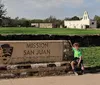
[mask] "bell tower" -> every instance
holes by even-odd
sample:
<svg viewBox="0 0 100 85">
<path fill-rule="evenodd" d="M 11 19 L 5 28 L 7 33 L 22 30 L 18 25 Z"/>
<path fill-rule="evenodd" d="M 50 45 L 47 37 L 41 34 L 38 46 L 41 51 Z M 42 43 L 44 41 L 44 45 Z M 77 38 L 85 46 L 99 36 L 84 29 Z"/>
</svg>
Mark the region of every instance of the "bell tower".
<svg viewBox="0 0 100 85">
<path fill-rule="evenodd" d="M 81 20 L 89 20 L 89 16 L 87 11 L 85 11 L 83 15 L 83 19 Z"/>
</svg>

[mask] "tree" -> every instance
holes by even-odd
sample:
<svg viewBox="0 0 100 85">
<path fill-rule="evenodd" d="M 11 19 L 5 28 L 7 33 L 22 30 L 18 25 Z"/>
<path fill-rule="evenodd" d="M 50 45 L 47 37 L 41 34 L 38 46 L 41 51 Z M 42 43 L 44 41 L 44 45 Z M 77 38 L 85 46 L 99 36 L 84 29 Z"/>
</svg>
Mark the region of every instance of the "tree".
<svg viewBox="0 0 100 85">
<path fill-rule="evenodd" d="M 7 27 L 11 26 L 11 18 L 9 17 L 4 17 L 2 20 L 2 25 L 3 27 Z"/>
<path fill-rule="evenodd" d="M 75 16 L 70 19 L 72 20 L 80 20 L 79 17 Z"/>
<path fill-rule="evenodd" d="M 1 0 L 0 3 L 0 27 L 2 24 L 2 20 L 3 18 L 6 14 L 6 9 L 4 9 L 4 3 L 3 5 Z"/>
<path fill-rule="evenodd" d="M 27 21 L 25 21 L 25 27 L 30 27 L 30 23 L 27 19 Z"/>
<path fill-rule="evenodd" d="M 94 20 L 98 21 L 97 22 L 97 28 L 100 28 L 100 16 L 95 15 Z"/>
<path fill-rule="evenodd" d="M 59 28 L 60 26 L 61 24 L 62 26 L 62 21 L 61 20 L 56 18 L 57 17 L 51 16 L 50 17 L 44 20 L 44 22 L 53 23 L 53 27 L 55 28 Z"/>
<path fill-rule="evenodd" d="M 65 18 L 65 20 L 80 20 L 80 18 L 76 16 L 74 16 L 70 18 Z"/>
<path fill-rule="evenodd" d="M 45 19 L 46 22 L 54 23 L 57 19 L 53 16 L 48 17 L 50 18 Z"/>
</svg>

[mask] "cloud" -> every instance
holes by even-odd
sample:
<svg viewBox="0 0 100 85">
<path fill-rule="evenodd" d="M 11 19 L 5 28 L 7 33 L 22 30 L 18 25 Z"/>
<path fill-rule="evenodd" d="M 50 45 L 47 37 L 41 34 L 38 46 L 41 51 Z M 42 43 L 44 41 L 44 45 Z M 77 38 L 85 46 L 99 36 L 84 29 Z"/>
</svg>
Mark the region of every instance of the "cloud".
<svg viewBox="0 0 100 85">
<path fill-rule="evenodd" d="M 55 7 L 55 6 L 59 6 L 65 4 L 68 5 L 68 4 L 75 4 L 76 5 L 76 4 L 79 5 L 83 3 L 84 0 L 9 0 L 9 1 L 8 0 L 4 0 L 6 4 L 7 3 L 8 5 L 12 5 L 13 6 L 14 5 L 14 6 L 21 5 L 23 6 L 24 5 L 24 8 L 25 6 L 30 7 L 31 6 L 31 7 L 35 7 L 36 9 L 38 7 L 40 8 L 40 7 L 45 7 L 46 8 L 46 7 L 52 7 L 52 6 Z M 45 6 L 47 6 L 45 7 Z"/>
<path fill-rule="evenodd" d="M 46 17 L 46 13 L 47 15 L 50 14 L 48 15 L 52 14 L 55 14 L 56 11 L 58 14 L 58 10 L 59 12 L 61 8 L 61 11 L 62 11 L 61 7 L 62 8 L 64 9 L 64 7 L 73 7 L 73 8 L 81 5 L 84 1 L 85 0 L 3 0 L 4 3 L 7 9 L 8 13 L 9 16 L 14 17 L 18 16 L 21 17 L 25 17 L 29 18 L 33 16 L 38 17 L 43 17 L 44 14 Z"/>
<path fill-rule="evenodd" d="M 69 4 L 80 4 L 84 1 L 82 0 L 33 0 L 35 1 L 31 0 L 26 0 L 28 1 L 22 0 L 25 1 L 26 4 L 35 5 L 35 7 L 46 7 L 44 6 L 49 7 L 53 7 L 51 6 L 55 7 L 56 5 L 56 7 L 64 4 L 68 5 Z"/>
</svg>

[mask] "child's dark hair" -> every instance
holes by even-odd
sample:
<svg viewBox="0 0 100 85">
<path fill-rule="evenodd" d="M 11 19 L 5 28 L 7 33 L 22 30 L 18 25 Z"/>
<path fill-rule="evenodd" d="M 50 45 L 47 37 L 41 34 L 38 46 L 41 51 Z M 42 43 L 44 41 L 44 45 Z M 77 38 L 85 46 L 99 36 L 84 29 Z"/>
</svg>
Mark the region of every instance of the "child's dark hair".
<svg viewBox="0 0 100 85">
<path fill-rule="evenodd" d="M 75 43 L 74 42 L 73 47 L 79 47 L 81 45 L 79 43 Z"/>
</svg>

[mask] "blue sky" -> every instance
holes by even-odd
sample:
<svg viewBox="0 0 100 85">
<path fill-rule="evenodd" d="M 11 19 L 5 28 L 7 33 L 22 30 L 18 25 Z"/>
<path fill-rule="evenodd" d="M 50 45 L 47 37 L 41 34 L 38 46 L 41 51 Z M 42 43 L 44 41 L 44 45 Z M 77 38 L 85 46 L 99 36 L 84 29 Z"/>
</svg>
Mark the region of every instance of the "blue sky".
<svg viewBox="0 0 100 85">
<path fill-rule="evenodd" d="M 88 11 L 88 12 L 90 16 L 90 18 L 93 18 L 93 16 L 98 15 L 100 16 L 100 0 L 2 0 L 5 5 L 5 8 L 7 8 L 7 16 L 9 16 L 13 18 L 17 17 L 17 16 L 21 18 L 23 17 L 26 18 L 30 19 L 39 18 L 46 18 L 50 16 L 51 15 L 56 17 L 57 18 L 64 19 L 66 17 L 71 17 L 76 15 L 80 17 L 82 17 L 83 13 L 85 10 Z"/>
</svg>

